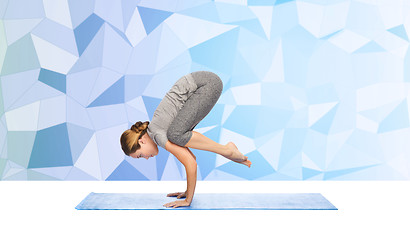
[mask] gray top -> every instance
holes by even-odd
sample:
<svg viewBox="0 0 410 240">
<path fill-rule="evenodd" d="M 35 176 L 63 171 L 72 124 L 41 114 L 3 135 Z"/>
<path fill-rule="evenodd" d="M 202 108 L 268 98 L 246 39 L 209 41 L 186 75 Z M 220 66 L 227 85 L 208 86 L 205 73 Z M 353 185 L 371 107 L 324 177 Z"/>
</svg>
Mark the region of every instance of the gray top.
<svg viewBox="0 0 410 240">
<path fill-rule="evenodd" d="M 153 117 L 148 126 L 147 131 L 148 134 L 156 144 L 164 148 L 165 150 L 165 145 L 168 140 L 167 137 L 167 131 L 169 126 L 173 120 L 176 116 L 178 112 L 186 101 L 192 94 L 197 88 L 197 86 L 191 74 L 189 73 L 178 80 L 171 88 L 166 94 L 154 112 Z"/>
</svg>

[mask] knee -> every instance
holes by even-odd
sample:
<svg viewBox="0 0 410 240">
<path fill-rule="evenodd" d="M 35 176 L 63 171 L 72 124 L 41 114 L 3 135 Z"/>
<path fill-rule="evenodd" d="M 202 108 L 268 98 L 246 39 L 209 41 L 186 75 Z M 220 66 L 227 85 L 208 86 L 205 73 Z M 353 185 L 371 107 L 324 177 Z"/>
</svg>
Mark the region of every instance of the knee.
<svg viewBox="0 0 410 240">
<path fill-rule="evenodd" d="M 178 144 L 180 137 L 181 139 L 181 134 L 176 131 L 172 128 L 170 127 L 167 131 L 167 136 L 168 140 L 178 145 L 180 144 Z"/>
<path fill-rule="evenodd" d="M 184 147 L 190 139 L 192 135 L 192 131 L 183 132 L 179 131 L 175 131 L 173 128 L 169 128 L 167 131 L 167 137 L 169 141 L 173 143 L 182 147 Z"/>
<path fill-rule="evenodd" d="M 173 141 L 176 136 L 175 131 L 172 130 L 172 128 L 169 128 L 167 131 L 166 135 L 169 141 L 173 142 L 175 141 Z"/>
</svg>

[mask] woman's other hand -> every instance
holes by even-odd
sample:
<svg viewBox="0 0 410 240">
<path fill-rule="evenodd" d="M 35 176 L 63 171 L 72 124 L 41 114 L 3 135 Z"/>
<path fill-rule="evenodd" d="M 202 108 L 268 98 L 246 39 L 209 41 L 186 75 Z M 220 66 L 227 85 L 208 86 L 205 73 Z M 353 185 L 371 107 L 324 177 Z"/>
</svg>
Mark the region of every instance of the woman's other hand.
<svg viewBox="0 0 410 240">
<path fill-rule="evenodd" d="M 167 197 L 173 197 L 177 196 L 177 199 L 184 198 L 186 198 L 186 192 L 174 192 L 176 193 L 171 193 L 167 194 Z"/>
<path fill-rule="evenodd" d="M 163 206 L 168 207 L 172 207 L 174 208 L 184 206 L 190 206 L 190 203 L 185 200 L 177 200 L 179 201 L 170 202 L 163 205 Z"/>
</svg>

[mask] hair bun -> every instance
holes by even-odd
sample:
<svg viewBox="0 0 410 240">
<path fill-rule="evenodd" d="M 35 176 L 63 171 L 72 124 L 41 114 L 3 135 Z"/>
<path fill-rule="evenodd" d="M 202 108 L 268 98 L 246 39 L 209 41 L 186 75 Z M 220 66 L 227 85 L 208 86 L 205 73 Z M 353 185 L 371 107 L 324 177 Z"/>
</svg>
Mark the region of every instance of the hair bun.
<svg viewBox="0 0 410 240">
<path fill-rule="evenodd" d="M 149 123 L 148 121 L 144 122 L 139 121 L 137 122 L 136 123 L 132 125 L 130 130 L 132 130 L 138 133 L 139 132 L 140 132 L 146 129 Z"/>
</svg>

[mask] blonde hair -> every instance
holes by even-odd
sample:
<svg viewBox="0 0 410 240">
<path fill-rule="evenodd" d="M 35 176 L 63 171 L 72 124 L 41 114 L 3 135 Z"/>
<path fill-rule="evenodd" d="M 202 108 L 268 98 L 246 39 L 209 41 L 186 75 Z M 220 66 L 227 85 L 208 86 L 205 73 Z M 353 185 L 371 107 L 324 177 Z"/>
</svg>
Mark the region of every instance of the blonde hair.
<svg viewBox="0 0 410 240">
<path fill-rule="evenodd" d="M 135 152 L 142 147 L 139 145 L 138 141 L 146 132 L 149 124 L 149 120 L 144 122 L 139 121 L 135 123 L 135 124 L 130 127 L 132 128 L 125 130 L 121 136 L 120 141 L 122 149 L 127 156 Z"/>
</svg>

